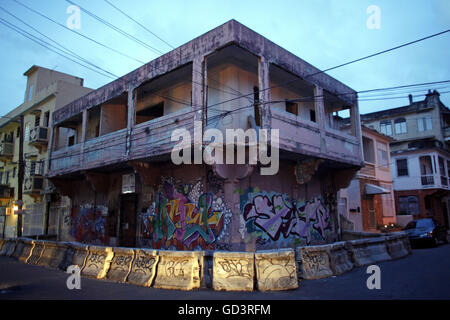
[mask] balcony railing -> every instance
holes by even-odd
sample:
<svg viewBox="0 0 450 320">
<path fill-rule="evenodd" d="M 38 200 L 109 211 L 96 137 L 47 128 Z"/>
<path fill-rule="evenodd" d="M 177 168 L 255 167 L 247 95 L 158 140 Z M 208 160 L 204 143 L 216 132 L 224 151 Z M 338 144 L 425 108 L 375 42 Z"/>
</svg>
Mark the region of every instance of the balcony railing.
<svg viewBox="0 0 450 320">
<path fill-rule="evenodd" d="M 359 172 L 360 175 L 368 176 L 373 177 L 375 177 L 375 165 L 370 163 L 367 163 L 366 161 L 364 168 L 363 166 Z"/>
<path fill-rule="evenodd" d="M 421 179 L 422 186 L 434 186 L 434 175 L 423 175 L 422 174 Z"/>
</svg>

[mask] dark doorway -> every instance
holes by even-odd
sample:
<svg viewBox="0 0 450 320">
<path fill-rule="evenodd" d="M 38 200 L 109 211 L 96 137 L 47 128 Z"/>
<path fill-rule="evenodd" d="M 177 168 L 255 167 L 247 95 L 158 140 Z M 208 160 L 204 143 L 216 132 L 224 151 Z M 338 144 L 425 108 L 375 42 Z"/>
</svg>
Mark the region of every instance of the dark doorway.
<svg viewBox="0 0 450 320">
<path fill-rule="evenodd" d="M 444 219 L 446 229 L 449 230 L 450 228 L 449 222 L 448 211 L 447 211 L 448 209 L 447 204 L 446 202 L 442 202 L 442 212 Z"/>
<path fill-rule="evenodd" d="M 119 242 L 120 246 L 129 247 L 135 247 L 136 243 L 136 225 L 137 203 L 137 194 L 124 194 L 120 196 L 120 237 Z"/>
</svg>

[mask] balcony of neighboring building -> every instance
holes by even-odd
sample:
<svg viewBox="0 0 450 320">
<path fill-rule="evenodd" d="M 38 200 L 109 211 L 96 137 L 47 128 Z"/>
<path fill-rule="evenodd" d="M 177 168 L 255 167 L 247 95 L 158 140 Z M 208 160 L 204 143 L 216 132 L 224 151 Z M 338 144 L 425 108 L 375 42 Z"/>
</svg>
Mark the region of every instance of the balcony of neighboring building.
<svg viewBox="0 0 450 320">
<path fill-rule="evenodd" d="M 395 184 L 395 189 L 400 190 L 438 189 L 450 190 L 450 157 L 446 153 L 441 150 L 431 150 L 427 153 L 421 152 L 417 154 L 406 153 L 394 155 L 394 159 L 393 163 L 395 164 L 394 174 L 396 175 Z"/>
<path fill-rule="evenodd" d="M 438 188 L 449 189 L 449 177 L 448 166 L 450 166 L 450 162 L 445 160 L 438 155 L 436 164 L 436 159 L 431 156 L 421 156 L 419 159 L 421 174 L 421 184 L 423 188 Z M 434 163 L 431 162 L 434 161 Z"/>
</svg>

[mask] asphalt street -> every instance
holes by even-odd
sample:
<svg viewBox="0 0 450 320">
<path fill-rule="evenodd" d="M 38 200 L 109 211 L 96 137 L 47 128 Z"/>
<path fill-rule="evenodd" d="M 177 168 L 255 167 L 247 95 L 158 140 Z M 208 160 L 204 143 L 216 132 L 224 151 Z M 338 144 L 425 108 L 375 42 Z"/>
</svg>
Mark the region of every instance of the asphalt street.
<svg viewBox="0 0 450 320">
<path fill-rule="evenodd" d="M 69 290 L 66 285 L 66 281 L 69 275 L 61 271 L 38 266 L 24 264 L 12 258 L 6 257 L 0 257 L 0 300 L 43 299 L 72 300 L 125 300 L 129 299 L 172 300 L 285 300 L 323 299 L 332 300 L 338 299 L 367 300 L 382 299 L 386 300 L 421 299 L 446 300 L 450 299 L 450 245 L 446 244 L 433 248 L 424 248 L 414 249 L 412 254 L 402 259 L 379 263 L 381 274 L 381 289 L 368 289 L 366 283 L 369 276 L 366 267 L 360 267 L 340 276 L 317 280 L 306 280 L 299 282 L 299 289 L 280 292 L 219 292 L 207 289 L 186 292 L 182 291 L 147 288 L 125 284 L 114 283 L 109 281 L 81 278 L 81 289 Z"/>
</svg>

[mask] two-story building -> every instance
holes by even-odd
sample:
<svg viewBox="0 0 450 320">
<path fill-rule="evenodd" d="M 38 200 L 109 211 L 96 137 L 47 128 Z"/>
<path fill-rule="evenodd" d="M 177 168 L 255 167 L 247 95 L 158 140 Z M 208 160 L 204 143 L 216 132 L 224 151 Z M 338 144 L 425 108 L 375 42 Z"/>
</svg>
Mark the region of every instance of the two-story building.
<svg viewBox="0 0 450 320">
<path fill-rule="evenodd" d="M 391 148 L 392 172 L 394 184 L 397 218 L 399 224 L 404 225 L 411 220 L 425 217 L 432 216 L 449 228 L 450 212 L 449 182 L 450 174 L 450 154 L 448 146 L 449 137 L 450 113 L 449 109 L 441 102 L 437 91 L 429 91 L 424 100 L 414 102 L 411 95 L 407 106 L 361 115 L 361 119 L 364 124 L 396 139 L 390 144 Z"/>
<path fill-rule="evenodd" d="M 229 250 L 251 250 L 330 242 L 337 239 L 337 190 L 346 186 L 362 164 L 361 132 L 356 92 L 350 88 L 236 21 L 232 20 L 216 28 L 56 111 L 53 120 L 49 177 L 58 190 L 72 199 L 71 225 L 62 236 L 66 240 L 113 245 L 185 250 L 206 249 Z M 256 130 L 260 155 L 265 129 L 268 133 L 272 160 L 280 159 L 274 174 L 261 174 L 273 165 L 267 161 L 267 154 L 257 162 L 251 162 L 250 141 L 228 140 L 226 129 Z M 182 154 L 189 161 L 179 164 L 170 157 L 179 141 L 172 136 L 181 130 L 194 139 L 200 137 L 200 143 L 188 142 Z M 231 157 L 233 163 L 208 162 L 202 155 L 213 139 L 207 135 L 215 133 L 215 144 L 227 149 L 222 158 Z M 343 111 L 351 115 L 351 130 L 341 129 L 337 115 Z M 238 163 L 235 155 L 241 146 L 246 150 L 245 160 Z"/>
<path fill-rule="evenodd" d="M 52 186 L 45 178 L 47 172 L 51 119 L 54 111 L 92 90 L 83 86 L 83 79 L 63 73 L 37 66 L 33 66 L 24 73 L 27 78 L 24 102 L 19 106 L 0 118 L 0 184 L 1 205 L 0 220 L 0 235 L 6 237 L 16 237 L 19 233 L 17 228 L 21 226 L 22 235 L 29 236 L 56 235 L 58 223 L 59 210 L 70 210 L 70 203 L 68 198 L 58 196 Z M 21 151 L 23 160 L 22 201 L 22 215 L 16 202 L 19 196 L 19 168 Z M 21 135 L 23 139 L 23 150 L 20 149 Z"/>
<path fill-rule="evenodd" d="M 347 226 L 341 228 L 352 231 L 358 231 L 377 232 L 386 225 L 396 224 L 396 217 L 393 182 L 391 170 L 390 153 L 389 145 L 393 139 L 372 129 L 362 125 L 362 136 L 364 160 L 364 167 L 359 171 L 351 182 L 348 188 L 341 189 L 338 196 L 339 206 L 339 214 L 345 218 L 343 224 L 347 221 Z"/>
</svg>

